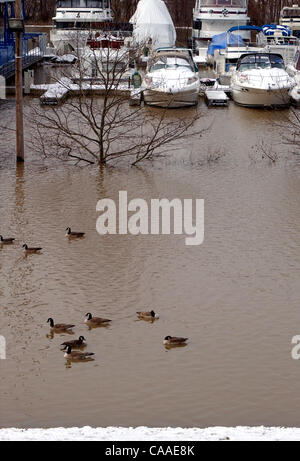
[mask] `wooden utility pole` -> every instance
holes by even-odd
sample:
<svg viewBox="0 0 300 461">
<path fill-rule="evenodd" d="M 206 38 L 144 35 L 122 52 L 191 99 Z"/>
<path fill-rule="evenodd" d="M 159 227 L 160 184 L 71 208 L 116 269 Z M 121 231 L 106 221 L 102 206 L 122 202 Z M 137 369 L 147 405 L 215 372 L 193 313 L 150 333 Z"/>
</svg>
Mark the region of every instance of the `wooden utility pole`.
<svg viewBox="0 0 300 461">
<path fill-rule="evenodd" d="M 15 81 L 16 113 L 16 146 L 17 162 L 24 162 L 24 138 L 23 115 L 23 87 L 22 64 L 22 31 L 15 31 Z M 22 0 L 15 0 L 15 17 L 21 19 L 22 17 Z"/>
</svg>

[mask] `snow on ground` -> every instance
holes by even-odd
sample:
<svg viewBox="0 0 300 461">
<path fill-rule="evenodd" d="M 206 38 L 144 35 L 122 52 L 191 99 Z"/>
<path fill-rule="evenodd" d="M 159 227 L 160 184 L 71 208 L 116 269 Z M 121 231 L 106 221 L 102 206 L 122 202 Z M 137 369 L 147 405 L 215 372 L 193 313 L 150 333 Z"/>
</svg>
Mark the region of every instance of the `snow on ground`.
<svg viewBox="0 0 300 461">
<path fill-rule="evenodd" d="M 14 428 L 0 429 L 0 441 L 35 441 L 39 440 L 48 441 L 68 441 L 72 440 L 99 441 L 220 441 L 224 440 L 239 441 L 285 441 L 300 440 L 300 428 L 260 427 L 212 427 L 203 429 L 197 428 L 150 428 L 146 427 L 128 428 L 117 427 L 97 428 L 87 427 L 75 428 L 27 429 L 18 429 Z"/>
</svg>

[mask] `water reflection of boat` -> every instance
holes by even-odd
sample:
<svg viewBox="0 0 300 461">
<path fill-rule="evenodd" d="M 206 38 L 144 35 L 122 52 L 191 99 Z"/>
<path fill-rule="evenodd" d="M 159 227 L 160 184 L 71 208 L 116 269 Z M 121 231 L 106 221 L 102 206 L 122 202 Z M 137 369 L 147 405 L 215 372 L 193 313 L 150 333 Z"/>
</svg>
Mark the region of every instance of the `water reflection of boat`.
<svg viewBox="0 0 300 461">
<path fill-rule="evenodd" d="M 258 53 L 251 53 L 253 54 L 242 55 L 238 61 L 236 70 L 233 73 L 231 82 L 232 96 L 236 103 L 242 105 L 256 107 L 268 107 L 285 106 L 289 104 L 290 100 L 289 92 L 293 86 L 294 83 L 286 71 L 282 57 L 278 54 Z"/>
<path fill-rule="evenodd" d="M 155 106 L 173 108 L 196 105 L 198 101 L 200 86 L 199 76 L 189 50 L 173 50 L 159 50 L 153 56 L 148 64 L 147 72 L 142 85 L 144 89 L 144 99 L 147 104 Z"/>
</svg>

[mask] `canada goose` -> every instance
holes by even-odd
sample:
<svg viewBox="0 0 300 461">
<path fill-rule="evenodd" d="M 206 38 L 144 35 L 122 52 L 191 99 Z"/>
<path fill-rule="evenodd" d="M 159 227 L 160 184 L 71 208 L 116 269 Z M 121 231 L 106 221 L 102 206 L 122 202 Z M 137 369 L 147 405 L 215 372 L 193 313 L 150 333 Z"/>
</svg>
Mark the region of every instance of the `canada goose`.
<svg viewBox="0 0 300 461">
<path fill-rule="evenodd" d="M 25 243 L 22 247 L 24 248 L 25 254 L 33 253 L 37 253 L 41 251 L 43 249 L 40 247 L 28 247 L 27 243 L 26 245 Z"/>
<path fill-rule="evenodd" d="M 163 344 L 166 345 L 172 346 L 173 345 L 185 345 L 188 338 L 178 337 L 166 336 L 164 339 Z"/>
<path fill-rule="evenodd" d="M 157 314 L 152 310 L 149 312 L 137 312 L 137 314 L 140 319 L 147 320 L 154 320 L 159 318 L 158 314 Z"/>
<path fill-rule="evenodd" d="M 71 324 L 62 324 L 64 323 L 58 324 L 54 324 L 54 322 L 52 318 L 49 318 L 47 321 L 47 323 L 50 323 L 50 327 L 52 331 L 61 332 L 67 332 L 67 331 L 72 329 L 75 325 Z"/>
<path fill-rule="evenodd" d="M 85 233 L 83 232 L 72 232 L 70 227 L 67 227 L 66 230 L 66 236 L 72 238 L 80 238 L 84 237 Z"/>
<path fill-rule="evenodd" d="M 87 313 L 86 315 L 87 319 L 85 319 L 85 323 L 89 326 L 91 327 L 104 326 L 108 324 L 111 320 L 103 318 L 95 317 L 93 317 L 91 313 Z"/>
<path fill-rule="evenodd" d="M 15 240 L 15 238 L 4 238 L 2 237 L 4 236 L 0 235 L 0 244 L 13 244 L 13 243 Z"/>
<path fill-rule="evenodd" d="M 79 339 L 75 340 L 66 341 L 60 345 L 65 347 L 61 350 L 64 350 L 68 347 L 66 346 L 70 346 L 73 348 L 80 348 L 86 346 L 86 343 L 84 343 L 85 339 L 83 336 L 80 336 Z"/>
<path fill-rule="evenodd" d="M 72 351 L 72 347 L 69 345 L 67 346 L 67 350 L 63 356 L 69 360 L 76 360 L 80 361 L 89 360 L 94 360 L 90 358 L 92 357 L 91 356 L 95 355 L 94 353 L 88 352 Z"/>
</svg>

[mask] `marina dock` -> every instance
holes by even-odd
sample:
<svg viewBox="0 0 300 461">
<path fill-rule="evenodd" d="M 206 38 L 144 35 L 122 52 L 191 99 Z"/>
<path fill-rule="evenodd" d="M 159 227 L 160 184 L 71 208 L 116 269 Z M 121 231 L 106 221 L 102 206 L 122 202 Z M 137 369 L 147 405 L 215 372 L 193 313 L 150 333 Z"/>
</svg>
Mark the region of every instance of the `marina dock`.
<svg viewBox="0 0 300 461">
<path fill-rule="evenodd" d="M 225 92 L 221 90 L 211 89 L 209 89 L 205 91 L 205 99 L 208 106 L 208 107 L 217 106 L 228 106 L 229 99 Z"/>
</svg>

